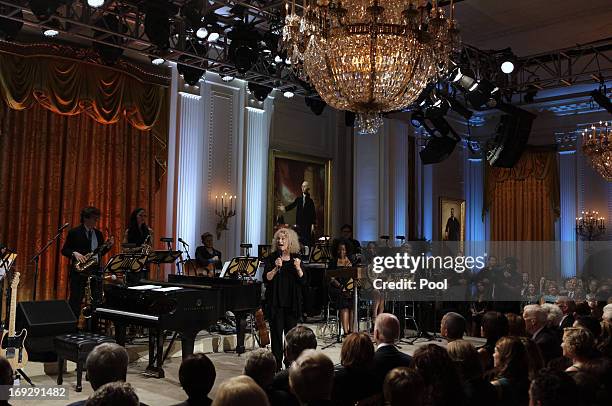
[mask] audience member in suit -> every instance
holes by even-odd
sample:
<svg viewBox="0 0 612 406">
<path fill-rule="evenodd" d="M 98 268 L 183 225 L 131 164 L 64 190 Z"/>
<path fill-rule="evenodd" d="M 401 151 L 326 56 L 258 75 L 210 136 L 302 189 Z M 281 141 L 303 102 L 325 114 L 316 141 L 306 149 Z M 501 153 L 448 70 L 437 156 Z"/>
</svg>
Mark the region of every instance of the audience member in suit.
<svg viewBox="0 0 612 406">
<path fill-rule="evenodd" d="M 128 354 L 124 347 L 114 343 L 103 343 L 94 348 L 87 357 L 86 364 L 87 376 L 94 392 L 103 385 L 114 382 L 126 382 L 128 359 Z M 67 406 L 81 406 L 87 402 L 83 400 L 72 403 Z"/>
<path fill-rule="evenodd" d="M 463 338 L 463 335 L 466 329 L 466 321 L 464 317 L 460 314 L 455 312 L 447 312 L 442 318 L 440 328 L 440 332 L 441 336 L 445 338 L 449 343 L 455 340 L 459 340 Z"/>
<path fill-rule="evenodd" d="M 253 379 L 244 375 L 239 375 L 231 378 L 223 382 L 218 389 L 214 400 L 211 406 L 271 406 L 265 393 Z"/>
<path fill-rule="evenodd" d="M 508 320 L 502 313 L 494 311 L 488 311 L 482 316 L 481 335 L 482 337 L 486 338 L 486 343 L 478 348 L 484 370 L 489 372 L 493 367 L 493 356 L 496 342 L 502 337 L 508 334 Z"/>
<path fill-rule="evenodd" d="M 358 401 L 368 398 L 376 394 L 380 389 L 376 387 L 374 373 L 372 368 L 374 360 L 374 350 L 370 336 L 366 333 L 353 333 L 346 337 L 342 345 L 340 357 L 342 362 L 335 367 L 334 384 L 332 399 L 336 405 L 343 406 L 352 406 Z"/>
<path fill-rule="evenodd" d="M 521 335 L 520 339 L 527 352 L 528 360 L 529 380 L 533 380 L 538 373 L 544 366 L 544 360 L 542 356 L 541 352 L 538 346 L 531 338 L 522 336 Z"/>
<path fill-rule="evenodd" d="M 553 359 L 561 356 L 560 338 L 554 331 L 546 327 L 547 319 L 546 313 L 544 311 L 539 305 L 526 305 L 523 311 L 523 317 L 526 326 L 526 330 L 531 336 L 540 349 L 545 363 L 547 364 Z"/>
<path fill-rule="evenodd" d="M 282 406 L 286 405 L 289 399 L 289 395 L 283 391 L 273 389 L 272 384 L 277 367 L 276 359 L 271 351 L 267 349 L 260 348 L 252 351 L 249 354 L 244 367 L 244 375 L 249 376 L 265 391 L 271 405 L 275 405 Z"/>
<path fill-rule="evenodd" d="M 425 394 L 425 383 L 420 373 L 414 369 L 403 367 L 392 369 L 387 375 L 383 385 L 383 389 L 385 404 L 392 406 L 423 406 Z"/>
<path fill-rule="evenodd" d="M 381 391 L 384 380 L 388 372 L 397 367 L 407 367 L 411 365 L 412 357 L 399 351 L 395 346 L 395 342 L 399 339 L 400 329 L 400 325 L 399 321 L 395 315 L 387 313 L 381 313 L 377 318 L 375 322 L 374 335 L 374 340 L 377 344 L 377 348 L 374 355 L 374 368 L 377 391 Z"/>
<path fill-rule="evenodd" d="M 577 396 L 578 390 L 576 383 L 569 375 L 563 372 L 550 369 L 542 369 L 531 383 L 529 391 L 530 405 L 539 406 L 573 406 L 577 404 L 581 404 L 580 400 Z M 591 404 L 589 403 L 581 403 L 584 404 Z"/>
<path fill-rule="evenodd" d="M 285 337 L 284 358 L 285 366 L 288 367 L 299 357 L 305 349 L 317 349 L 317 343 L 316 336 L 312 329 L 305 326 L 296 326 L 287 333 Z M 272 384 L 272 390 L 276 391 L 275 396 L 279 396 L 279 391 L 286 395 L 286 401 L 282 405 L 293 406 L 299 405 L 297 398 L 291 392 L 289 386 L 289 369 L 287 368 L 277 373 L 274 377 Z"/>
<path fill-rule="evenodd" d="M 526 406 L 528 403 L 529 378 L 528 380 L 529 369 L 526 349 L 518 337 L 502 337 L 497 343 L 495 347 L 494 360 L 494 377 L 491 383 L 496 387 L 498 398 L 494 405 L 507 406 Z"/>
<path fill-rule="evenodd" d="M 187 400 L 174 406 L 210 406 L 212 401 L 208 396 L 214 384 L 216 377 L 216 370 L 211 360 L 204 353 L 195 353 L 185 358 L 182 362 L 179 369 L 179 380 L 183 389 L 188 396 Z"/>
<path fill-rule="evenodd" d="M 572 327 L 574 322 L 574 313 L 576 306 L 575 302 L 566 296 L 559 296 L 557 299 L 556 304 L 561 310 L 563 314 L 561 321 L 559 325 L 561 331 L 567 327 Z"/>
<path fill-rule="evenodd" d="M 413 366 L 421 375 L 425 383 L 425 403 L 434 406 L 466 406 L 466 400 L 457 369 L 445 348 L 434 344 L 430 344 L 419 347 L 413 354 Z"/>
<path fill-rule="evenodd" d="M 0 385 L 7 386 L 13 386 L 14 377 L 12 368 L 10 364 L 6 358 L 0 355 Z M 10 406 L 7 400 L 0 400 L 0 406 Z"/>
<path fill-rule="evenodd" d="M 99 230 L 95 228 L 102 212 L 97 207 L 86 207 L 81 210 L 80 216 L 81 224 L 69 231 L 61 251 L 62 255 L 72 260 L 80 262 L 85 261 L 85 256 L 104 244 L 104 239 L 103 234 Z M 71 265 L 69 275 L 70 291 L 69 304 L 75 316 L 79 316 L 81 309 L 81 303 L 83 299 L 88 278 L 88 274 L 76 272 Z M 93 284 L 92 289 L 92 294 L 94 298 L 98 297 L 101 287 L 99 282 Z M 107 249 L 99 253 L 99 257 L 103 255 L 113 246 L 114 239 L 111 235 Z"/>
<path fill-rule="evenodd" d="M 334 378 L 334 366 L 331 360 L 323 352 L 309 349 L 304 351 L 291 366 L 289 372 L 289 379 L 291 391 L 294 393 L 301 405 L 318 406 L 326 406 L 335 404 L 331 400 Z"/>
<path fill-rule="evenodd" d="M 130 384 L 123 382 L 112 382 L 103 385 L 92 394 L 85 403 L 85 406 L 105 406 L 109 405 L 116 406 L 138 406 L 139 402 L 138 397 Z"/>
<path fill-rule="evenodd" d="M 465 392 L 467 404 L 471 406 L 486 406 L 495 404 L 497 397 L 496 391 L 492 384 L 484 378 L 484 370 L 477 350 L 472 344 L 464 340 L 456 340 L 448 343 L 447 350 L 449 355 L 454 362 L 456 366 L 463 383 L 463 388 Z"/>
</svg>

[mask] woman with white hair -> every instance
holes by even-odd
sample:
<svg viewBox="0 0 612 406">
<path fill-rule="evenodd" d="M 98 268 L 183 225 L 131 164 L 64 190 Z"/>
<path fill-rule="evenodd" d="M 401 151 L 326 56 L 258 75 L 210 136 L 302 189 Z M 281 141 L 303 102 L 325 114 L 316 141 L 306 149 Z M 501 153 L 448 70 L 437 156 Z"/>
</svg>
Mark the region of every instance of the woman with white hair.
<svg viewBox="0 0 612 406">
<path fill-rule="evenodd" d="M 287 333 L 291 329 L 296 326 L 301 313 L 302 295 L 302 287 L 306 282 L 299 255 L 300 247 L 297 234 L 293 230 L 286 228 L 282 228 L 275 232 L 272 245 L 272 252 L 267 259 L 264 270 L 263 279 L 266 286 L 266 292 L 267 314 L 270 321 L 272 351 L 276 359 L 279 370 L 282 364 L 283 350 L 283 333 Z"/>
</svg>

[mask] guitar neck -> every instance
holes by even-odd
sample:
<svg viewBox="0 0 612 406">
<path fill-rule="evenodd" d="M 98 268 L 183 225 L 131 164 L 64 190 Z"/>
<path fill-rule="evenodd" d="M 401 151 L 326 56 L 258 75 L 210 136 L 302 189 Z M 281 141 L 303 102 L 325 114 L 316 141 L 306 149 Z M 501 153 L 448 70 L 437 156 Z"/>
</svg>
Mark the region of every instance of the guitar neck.
<svg viewBox="0 0 612 406">
<path fill-rule="evenodd" d="M 17 289 L 12 287 L 11 292 L 9 318 L 9 324 L 8 329 L 9 333 L 9 337 L 13 337 L 15 334 L 15 321 L 16 313 L 17 293 Z"/>
</svg>

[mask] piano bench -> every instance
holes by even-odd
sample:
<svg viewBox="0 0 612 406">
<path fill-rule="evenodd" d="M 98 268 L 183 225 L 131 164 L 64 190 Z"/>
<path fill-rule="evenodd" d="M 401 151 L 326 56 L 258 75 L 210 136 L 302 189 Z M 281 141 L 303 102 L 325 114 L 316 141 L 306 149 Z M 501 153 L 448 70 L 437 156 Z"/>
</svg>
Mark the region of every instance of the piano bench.
<svg viewBox="0 0 612 406">
<path fill-rule="evenodd" d="M 58 358 L 59 374 L 57 380 L 57 385 L 62 385 L 63 381 L 63 364 L 65 359 L 76 363 L 77 367 L 77 379 L 76 392 L 82 392 L 82 374 L 87 357 L 92 350 L 98 345 L 103 343 L 116 342 L 113 338 L 99 334 L 82 332 L 59 335 L 54 338 L 54 347 Z"/>
</svg>

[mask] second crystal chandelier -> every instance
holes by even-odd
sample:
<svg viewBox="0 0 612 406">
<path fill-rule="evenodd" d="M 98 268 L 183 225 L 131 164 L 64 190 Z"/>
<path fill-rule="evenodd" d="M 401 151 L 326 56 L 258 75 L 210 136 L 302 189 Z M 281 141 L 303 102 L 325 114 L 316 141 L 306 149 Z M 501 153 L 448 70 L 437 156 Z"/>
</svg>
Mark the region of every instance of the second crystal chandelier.
<svg viewBox="0 0 612 406">
<path fill-rule="evenodd" d="M 451 52 L 459 45 L 458 31 L 453 15 L 453 1 L 449 18 L 445 17 L 443 11 L 434 0 L 430 11 L 425 1 L 417 0 L 305 0 L 301 15 L 297 14 L 294 0 L 288 9 L 283 32 L 283 46 L 287 51 L 293 67 L 301 78 L 313 84 L 319 95 L 326 103 L 340 110 L 347 110 L 357 113 L 357 127 L 361 133 L 376 133 L 382 124 L 381 113 L 400 110 L 413 103 L 428 83 L 449 65 Z"/>
</svg>

